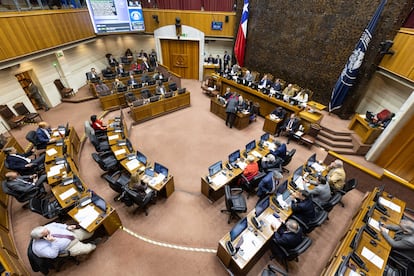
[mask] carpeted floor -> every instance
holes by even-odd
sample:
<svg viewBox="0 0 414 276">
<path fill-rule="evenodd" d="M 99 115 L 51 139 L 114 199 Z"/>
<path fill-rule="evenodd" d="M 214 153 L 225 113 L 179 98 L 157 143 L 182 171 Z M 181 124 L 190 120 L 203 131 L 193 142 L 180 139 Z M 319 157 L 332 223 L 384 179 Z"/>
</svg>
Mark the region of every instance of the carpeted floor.
<svg viewBox="0 0 414 276">
<path fill-rule="evenodd" d="M 169 199 L 160 198 L 156 204 L 150 206 L 148 217 L 140 212 L 133 214 L 134 207 L 127 207 L 113 200 L 115 193 L 100 176 L 103 173 L 92 159 L 91 154 L 94 150 L 88 141 L 84 145 L 80 162 L 81 177 L 88 186 L 102 196 L 116 208 L 124 227 L 136 234 L 120 230 L 103 243 L 98 245 L 96 252 L 87 257 L 77 266 L 70 264 L 64 267 L 57 275 L 76 273 L 80 275 L 94 274 L 109 275 L 117 274 L 126 275 L 227 275 L 226 271 L 215 254 L 218 242 L 235 223 L 227 224 L 227 215 L 219 212 L 225 208 L 224 197 L 212 204 L 200 192 L 200 178 L 207 174 L 207 167 L 216 161 L 227 159 L 228 154 L 237 149 L 242 149 L 251 139 L 257 139 L 261 136 L 264 119 L 260 118 L 243 130 L 231 129 L 225 126 L 224 121 L 209 111 L 210 99 L 201 93 L 200 82 L 193 80 L 183 80 L 181 85 L 191 92 L 191 107 L 139 124 L 131 128 L 130 139 L 135 148 L 143 152 L 152 162 L 156 161 L 166 166 L 174 177 L 175 191 Z M 348 225 L 351 218 L 358 209 L 363 196 L 361 192 L 353 190 L 344 197 L 345 209 L 337 205 L 330 214 L 330 220 L 310 234 L 313 243 L 309 250 L 300 256 L 299 262 L 290 262 L 290 275 L 319 275 Z M 68 122 L 75 127 L 80 136 L 84 134 L 83 123 L 92 114 L 103 114 L 98 99 L 75 104 L 63 103 L 47 112 L 42 112 L 42 117 L 54 126 Z M 13 199 L 12 218 L 13 232 L 18 251 L 31 272 L 26 253 L 30 230 L 35 226 L 47 223 L 46 219 L 25 209 Z M 288 149 L 297 148 L 297 153 L 287 169 L 293 170 L 304 162 L 313 152 L 317 152 L 317 159 L 325 160 L 326 152 L 315 147 L 310 150 L 293 142 L 288 145 Z M 269 262 L 270 252 L 266 252 L 248 274 L 257 276 Z M 24 147 L 27 143 L 23 136 L 36 126 L 28 125 L 19 130 L 13 130 L 13 134 Z M 257 197 L 249 197 L 248 202 L 248 212 L 252 209 L 257 201 Z M 119 115 L 119 110 L 106 114 L 104 121 Z M 128 126 L 133 121 L 127 116 Z M 172 248 L 171 245 L 178 245 L 182 248 Z M 198 252 L 199 247 L 208 252 Z"/>
</svg>

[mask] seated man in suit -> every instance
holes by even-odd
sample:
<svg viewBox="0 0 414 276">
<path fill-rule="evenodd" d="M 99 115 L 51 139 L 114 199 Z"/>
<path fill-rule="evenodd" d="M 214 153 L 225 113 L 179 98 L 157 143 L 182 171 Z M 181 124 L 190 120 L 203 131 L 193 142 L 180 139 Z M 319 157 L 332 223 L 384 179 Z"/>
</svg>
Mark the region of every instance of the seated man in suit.
<svg viewBox="0 0 414 276">
<path fill-rule="evenodd" d="M 141 60 L 143 61 L 141 65 L 142 70 L 147 71 L 151 70 L 150 69 L 150 66 L 148 62 L 146 57 L 145 57 Z"/>
<path fill-rule="evenodd" d="M 112 67 L 118 66 L 119 62 L 114 58 L 112 54 L 109 54 L 108 57 L 108 64 Z"/>
<path fill-rule="evenodd" d="M 35 159 L 31 159 L 27 157 L 34 155 L 32 151 L 21 154 L 17 153 L 17 151 L 14 147 L 10 147 L 3 150 L 6 155 L 6 160 L 8 164 L 8 169 L 14 170 L 18 172 L 23 175 L 33 174 L 40 170 L 44 168 L 45 154 L 41 155 Z"/>
<path fill-rule="evenodd" d="M 399 225 L 387 224 L 389 225 L 380 224 L 380 230 L 382 235 L 387 241 L 391 245 L 392 249 L 399 251 L 409 257 L 414 258 L 414 222 L 410 220 L 406 219 L 402 219 Z M 391 238 L 388 233 L 387 229 L 395 232 L 394 238 Z"/>
<path fill-rule="evenodd" d="M 291 206 L 294 215 L 299 218 L 299 219 L 305 223 L 307 223 L 311 221 L 315 218 L 316 215 L 312 200 L 308 192 L 304 190 L 300 191 L 298 191 L 290 195 L 293 198 Z"/>
<path fill-rule="evenodd" d="M 308 185 L 304 185 L 305 190 L 309 192 L 309 193 L 312 197 L 312 200 L 321 204 L 326 204 L 324 203 L 330 202 L 329 201 L 331 197 L 331 190 L 329 185 L 327 182 L 326 178 L 322 176 L 319 176 L 319 179 L 316 181 L 310 181 L 306 178 L 303 179 L 306 181 L 316 186 L 311 190 L 306 186 Z"/>
<path fill-rule="evenodd" d="M 32 250 L 35 255 L 41 258 L 48 258 L 53 259 L 58 257 L 63 252 L 69 251 L 70 256 L 76 256 L 91 253 L 96 247 L 96 245 L 92 243 L 83 243 L 82 241 L 91 237 L 93 233 L 89 233 L 82 229 L 77 229 L 77 225 L 70 225 L 53 222 L 43 226 L 38 226 L 31 231 L 31 238 L 33 239 Z"/>
<path fill-rule="evenodd" d="M 102 73 L 104 77 L 111 77 L 115 75 L 115 73 L 109 65 L 107 68 L 106 66 L 106 68 L 102 70 Z"/>
<path fill-rule="evenodd" d="M 39 177 L 35 174 L 26 176 L 20 176 L 18 172 L 14 171 L 10 171 L 5 174 L 7 188 L 17 194 L 25 194 L 34 193 L 32 194 L 40 193 L 45 194 L 44 184 L 47 180 L 46 174 L 44 174 Z"/>
<path fill-rule="evenodd" d="M 268 78 L 267 74 L 265 74 L 259 83 L 258 88 L 261 89 L 269 88 L 272 84 L 270 80 Z"/>
<path fill-rule="evenodd" d="M 338 159 L 335 159 L 327 168 L 328 172 L 327 177 L 328 182 L 332 189 L 335 190 L 342 190 L 342 189 L 345 184 L 346 178 L 346 174 L 343 167 L 343 161 Z"/>
<path fill-rule="evenodd" d="M 124 70 L 123 64 L 119 64 L 116 70 L 117 71 L 117 75 L 121 76 L 126 73 L 125 68 Z"/>
<path fill-rule="evenodd" d="M 38 127 L 36 131 L 37 138 L 39 142 L 38 146 L 37 144 L 37 149 L 46 149 L 46 148 L 49 143 L 53 143 L 56 142 L 56 139 L 51 137 L 51 131 L 50 127 L 48 123 L 44 121 L 38 123 Z"/>
<path fill-rule="evenodd" d="M 126 86 L 118 79 L 115 79 L 115 80 L 112 85 L 112 90 L 116 92 L 119 89 L 117 88 L 122 88 Z"/>
<path fill-rule="evenodd" d="M 165 87 L 164 86 L 161 81 L 157 81 L 157 85 L 155 89 L 155 94 L 158 95 L 164 96 L 166 91 Z"/>
<path fill-rule="evenodd" d="M 278 92 L 282 90 L 282 86 L 280 82 L 280 79 L 276 79 L 272 86 L 272 87 L 275 91 L 279 91 Z"/>
<path fill-rule="evenodd" d="M 278 157 L 284 160 L 286 158 L 286 154 L 287 150 L 286 144 L 282 143 L 279 141 L 275 141 L 275 145 L 278 147 L 274 150 L 270 150 L 270 153 L 276 157 Z"/>
<path fill-rule="evenodd" d="M 96 86 L 96 91 L 99 96 L 104 96 L 109 95 L 111 94 L 111 90 L 109 88 L 106 84 L 101 81 L 103 80 L 99 80 L 97 85 Z"/>
<path fill-rule="evenodd" d="M 284 89 L 282 93 L 283 93 L 284 97 L 283 96 L 284 101 L 288 102 L 290 98 L 290 97 L 294 97 L 296 93 L 296 91 L 293 86 L 292 84 L 288 84 L 288 86 Z"/>
<path fill-rule="evenodd" d="M 303 235 L 302 230 L 299 225 L 298 222 L 293 219 L 288 219 L 285 224 L 282 224 L 277 230 L 274 234 L 273 238 L 273 242 L 287 250 L 292 249 L 299 245 L 303 240 Z M 276 228 L 276 225 L 272 224 L 271 227 L 274 232 Z"/>
<path fill-rule="evenodd" d="M 278 106 L 280 107 L 275 108 L 270 114 L 271 114 L 271 117 L 275 117 L 275 119 L 279 119 L 281 120 L 280 124 L 283 124 L 284 119 L 285 121 L 286 114 L 286 110 L 282 107 Z"/>
<path fill-rule="evenodd" d="M 295 132 L 299 129 L 300 123 L 300 119 L 296 117 L 296 113 L 292 113 L 288 121 L 287 119 L 284 124 L 278 130 L 276 135 L 277 137 L 280 136 L 281 131 L 285 131 L 288 132 L 288 137 L 287 144 L 289 144 L 290 140 Z"/>
<path fill-rule="evenodd" d="M 97 73 L 95 68 L 91 68 L 91 71 L 89 72 L 87 72 L 87 80 L 92 81 L 99 79 L 98 73 Z"/>
<path fill-rule="evenodd" d="M 279 170 L 281 167 L 282 162 L 283 164 L 283 160 L 274 156 L 273 154 L 269 154 L 267 155 L 261 159 L 261 169 L 265 171 L 265 172 L 271 170 Z"/>
<path fill-rule="evenodd" d="M 275 171 L 270 172 L 262 179 L 258 185 L 257 196 L 259 197 L 259 201 L 268 195 L 271 194 L 275 193 L 277 187 L 280 181 L 283 177 L 283 175 L 277 170 L 273 170 Z"/>
<path fill-rule="evenodd" d="M 130 77 L 127 83 L 127 84 L 129 87 L 133 87 L 135 85 L 139 83 L 135 80 L 134 75 L 130 75 Z"/>
<path fill-rule="evenodd" d="M 243 84 L 246 85 L 250 86 L 253 80 L 253 76 L 249 70 L 248 69 L 245 73 L 244 77 L 243 78 Z"/>
</svg>

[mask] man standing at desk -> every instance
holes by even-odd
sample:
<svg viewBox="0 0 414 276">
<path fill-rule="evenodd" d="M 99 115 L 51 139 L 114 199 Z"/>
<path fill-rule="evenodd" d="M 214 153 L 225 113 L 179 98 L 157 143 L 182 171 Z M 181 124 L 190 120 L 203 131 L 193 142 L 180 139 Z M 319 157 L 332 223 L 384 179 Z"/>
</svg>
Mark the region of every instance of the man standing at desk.
<svg viewBox="0 0 414 276">
<path fill-rule="evenodd" d="M 76 256 L 84 254 L 88 254 L 96 249 L 96 245 L 91 243 L 83 243 L 82 241 L 91 237 L 94 233 L 89 233 L 82 229 L 76 229 L 76 225 L 68 225 L 54 222 L 43 226 L 39 226 L 33 229 L 30 236 L 33 238 L 32 250 L 35 255 L 41 258 L 48 258 L 53 259 L 59 256 L 59 254 L 69 250 L 70 256 Z"/>
<path fill-rule="evenodd" d="M 236 95 L 237 94 L 233 92 L 227 101 L 226 106 L 226 111 L 227 115 L 226 120 L 226 126 L 228 125 L 231 129 L 233 125 L 236 117 L 238 102 L 239 104 L 238 99 Z"/>
<path fill-rule="evenodd" d="M 393 249 L 397 250 L 407 255 L 412 258 L 414 258 L 414 222 L 406 219 L 402 219 L 399 225 L 386 225 L 380 224 L 380 229 L 381 233 Z M 395 232 L 394 238 L 391 238 L 385 229 L 388 229 Z"/>
<path fill-rule="evenodd" d="M 338 190 L 342 190 L 342 189 L 345 184 L 346 175 L 343 166 L 343 164 L 342 160 L 337 159 L 331 163 L 327 168 L 328 170 L 328 174 L 327 176 L 328 182 L 332 188 Z"/>
</svg>

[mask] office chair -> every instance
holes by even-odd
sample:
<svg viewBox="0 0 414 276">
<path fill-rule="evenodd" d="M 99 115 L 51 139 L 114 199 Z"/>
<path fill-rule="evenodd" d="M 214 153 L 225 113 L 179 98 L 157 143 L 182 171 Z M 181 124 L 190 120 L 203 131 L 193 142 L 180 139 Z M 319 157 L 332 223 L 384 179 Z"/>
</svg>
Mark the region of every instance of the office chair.
<svg viewBox="0 0 414 276">
<path fill-rule="evenodd" d="M 27 108 L 22 102 L 20 102 L 13 105 L 14 110 L 18 113 L 16 114 L 20 115 L 25 116 L 25 122 L 31 122 L 29 123 L 35 122 L 35 118 L 39 118 L 41 122 L 43 120 L 39 113 L 31 113 Z"/>
<path fill-rule="evenodd" d="M 124 172 L 120 171 L 117 171 L 111 174 L 107 173 L 103 175 L 103 177 L 108 183 L 111 189 L 112 189 L 119 194 L 118 195 L 114 197 L 114 201 L 118 201 L 121 200 L 124 194 L 124 187 L 127 186 L 130 180 L 130 175 Z"/>
<path fill-rule="evenodd" d="M 328 202 L 321 204 L 322 208 L 327 212 L 330 212 L 336 204 L 340 203 L 340 202 L 342 198 L 342 194 L 338 192 L 334 192 Z M 327 183 L 326 185 L 328 185 Z"/>
<path fill-rule="evenodd" d="M 142 209 L 145 213 L 146 216 L 148 216 L 148 212 L 147 207 L 152 200 L 155 195 L 155 192 L 152 190 L 149 192 L 143 197 L 137 192 L 133 190 L 128 188 L 128 186 L 125 186 L 124 189 L 127 195 L 138 207 L 135 209 L 134 214 L 140 209 Z"/>
<path fill-rule="evenodd" d="M 282 173 L 289 173 L 289 170 L 285 168 L 291 161 L 296 152 L 296 149 L 291 149 L 286 155 L 286 156 L 283 161 L 282 166 Z"/>
<path fill-rule="evenodd" d="M 15 115 L 7 105 L 0 105 L 0 114 L 3 119 L 3 120 L 7 122 L 11 128 L 20 127 L 20 125 L 24 122 L 25 118 L 25 116 L 23 115 Z"/>
<path fill-rule="evenodd" d="M 2 189 L 4 193 L 14 197 L 18 202 L 22 203 L 26 203 L 31 199 L 40 196 L 42 193 L 40 189 L 40 187 L 34 186 L 33 186 L 31 190 L 27 192 L 17 192 L 10 189 L 8 187 L 6 184 L 7 182 L 7 180 L 3 180 L 5 181 L 2 181 Z M 25 207 L 28 205 L 26 204 L 22 206 Z"/>
<path fill-rule="evenodd" d="M 262 271 L 261 276 L 277 276 L 279 275 L 284 276 L 288 276 L 287 272 L 282 269 L 271 264 L 270 264 Z"/>
<path fill-rule="evenodd" d="M 304 236 L 303 240 L 302 241 L 299 245 L 292 249 L 286 249 L 275 242 L 274 238 L 272 238 L 271 242 L 271 246 L 270 246 L 272 254 L 271 259 L 275 258 L 275 256 L 281 256 L 281 261 L 285 267 L 287 273 L 288 271 L 288 261 L 290 261 L 294 260 L 297 262 L 299 261 L 298 257 L 303 253 L 311 246 L 312 242 L 311 238 Z"/>
<path fill-rule="evenodd" d="M 395 250 L 392 250 L 389 256 L 387 264 L 384 271 L 383 275 L 402 276 L 407 276 L 414 275 L 414 259 L 403 252 Z"/>
<path fill-rule="evenodd" d="M 131 106 L 134 101 L 137 100 L 137 99 L 134 93 L 132 92 L 127 92 L 125 95 L 125 100 L 128 106 Z"/>
<path fill-rule="evenodd" d="M 354 178 L 347 181 L 342 189 L 342 190 L 337 191 L 342 194 L 343 197 L 347 192 L 348 192 L 356 188 L 357 184 L 358 184 L 358 180 Z M 340 203 L 342 207 L 345 207 L 344 203 L 342 201 L 338 202 Z"/>
<path fill-rule="evenodd" d="M 34 145 L 32 146 L 34 146 L 36 150 L 37 148 L 38 145 L 39 147 L 40 143 L 37 136 L 36 131 L 32 130 L 27 133 L 25 137 L 27 141 L 28 141 Z"/>
<path fill-rule="evenodd" d="M 98 163 L 99 166 L 103 171 L 111 173 L 119 169 L 119 164 L 117 160 L 111 151 L 105 151 L 107 152 L 96 153 L 92 153 L 92 157 L 96 163 Z"/>
<path fill-rule="evenodd" d="M 141 94 L 142 98 L 147 99 L 151 97 L 151 94 L 149 90 L 147 89 L 143 89 L 141 92 Z"/>
<path fill-rule="evenodd" d="M 324 210 L 322 206 L 316 202 L 312 201 L 313 202 L 313 206 L 315 210 L 315 215 L 314 219 L 306 223 L 299 218 L 295 215 L 293 213 L 292 218 L 298 222 L 302 228 L 304 233 L 306 234 L 312 232 L 315 228 L 320 226 L 327 220 L 329 220 L 328 216 L 328 212 Z"/>
<path fill-rule="evenodd" d="M 34 272 L 40 272 L 46 275 L 48 274 L 50 269 L 53 269 L 57 271 L 55 272 L 59 272 L 62 265 L 68 260 L 74 261 L 76 265 L 79 265 L 79 261 L 74 256 L 70 256 L 70 255 L 69 251 L 67 251 L 60 253 L 58 257 L 55 259 L 45 258 L 41 258 L 34 254 L 32 247 L 33 243 L 33 239 L 31 239 L 29 243 L 27 253 L 30 264 L 31 267 Z"/>
<path fill-rule="evenodd" d="M 37 213 L 48 219 L 50 219 L 54 218 L 58 216 L 62 213 L 63 209 L 60 206 L 57 200 L 51 201 L 49 201 L 49 198 L 31 198 L 29 204 L 29 209 L 33 212 Z"/>
<path fill-rule="evenodd" d="M 64 98 L 69 97 L 74 95 L 75 94 L 73 88 L 66 88 L 63 84 L 60 79 L 56 79 L 55 81 L 54 79 L 54 83 L 56 87 L 60 93 L 63 99 Z"/>
<path fill-rule="evenodd" d="M 85 133 L 91 143 L 95 148 L 96 151 L 99 152 L 109 151 L 110 150 L 110 146 L 108 140 L 107 142 L 107 138 L 106 134 L 101 134 L 100 136 L 96 136 L 94 130 L 91 125 L 89 121 L 85 121 L 84 123 Z"/>
<path fill-rule="evenodd" d="M 222 213 L 229 213 L 228 224 L 230 224 L 231 219 L 234 218 L 241 219 L 239 215 L 239 213 L 245 213 L 247 210 L 246 201 L 242 193 L 244 191 L 240 188 L 232 188 L 228 185 L 225 185 L 225 197 L 226 209 L 221 210 Z"/>
<path fill-rule="evenodd" d="M 259 171 L 257 175 L 253 177 L 250 181 L 242 174 L 240 176 L 240 183 L 242 187 L 247 193 L 247 197 L 248 199 L 251 194 L 255 194 L 257 192 L 255 191 L 259 183 L 262 179 L 262 178 L 266 176 L 266 173 L 261 171 Z"/>
</svg>

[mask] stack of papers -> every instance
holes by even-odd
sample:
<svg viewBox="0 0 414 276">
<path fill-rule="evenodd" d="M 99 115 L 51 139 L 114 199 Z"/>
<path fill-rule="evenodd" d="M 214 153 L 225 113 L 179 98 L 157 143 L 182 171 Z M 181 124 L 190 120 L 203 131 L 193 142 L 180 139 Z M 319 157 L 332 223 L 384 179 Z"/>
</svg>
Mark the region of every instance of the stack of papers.
<svg viewBox="0 0 414 276">
<path fill-rule="evenodd" d="M 124 149 L 121 149 L 114 151 L 114 153 L 116 156 L 119 155 L 126 153 L 126 150 Z"/>
<path fill-rule="evenodd" d="M 384 206 L 389 208 L 396 212 L 400 213 L 401 211 L 401 207 L 398 205 L 382 197 L 379 198 L 379 203 Z"/>
<path fill-rule="evenodd" d="M 265 221 L 266 221 L 268 225 L 272 225 L 276 226 L 277 230 L 279 228 L 282 223 L 281 221 L 276 218 L 273 214 L 269 214 L 265 219 Z"/>
<path fill-rule="evenodd" d="M 239 252 L 240 257 L 247 261 L 251 259 L 256 252 L 261 248 L 261 242 L 252 232 L 248 231 L 246 231 L 243 235 L 243 243 L 240 247 Z"/>
<path fill-rule="evenodd" d="M 48 156 L 52 156 L 58 153 L 57 152 L 57 151 L 53 148 L 49 149 L 46 151 L 46 152 Z"/>
<path fill-rule="evenodd" d="M 140 162 L 136 159 L 132 159 L 134 160 L 131 160 L 127 162 L 126 161 L 126 165 L 128 169 L 128 170 L 132 171 L 139 167 L 140 166 Z"/>
<path fill-rule="evenodd" d="M 240 161 L 236 163 L 239 168 L 243 170 L 244 170 L 247 165 L 245 162 L 242 162 Z"/>
<path fill-rule="evenodd" d="M 71 188 L 58 196 L 61 198 L 59 199 L 64 200 L 70 197 L 71 196 L 76 193 L 76 190 L 73 188 Z"/>
<path fill-rule="evenodd" d="M 369 218 L 368 223 L 368 224 L 374 228 L 378 231 L 380 231 L 379 224 L 380 223 L 376 220 L 372 218 Z M 384 230 L 388 233 L 390 231 L 387 229 Z"/>
<path fill-rule="evenodd" d="M 255 150 L 250 153 L 255 156 L 257 158 L 262 158 L 262 155 Z"/>
<path fill-rule="evenodd" d="M 55 165 L 51 167 L 50 168 L 48 172 L 47 171 L 47 175 L 48 179 L 50 177 L 56 176 L 54 175 L 59 175 L 62 168 L 64 168 L 64 164 L 58 164 L 60 165 Z"/>
<path fill-rule="evenodd" d="M 325 166 L 318 164 L 320 163 L 315 162 L 310 166 L 318 172 L 323 172 L 325 170 Z"/>
<path fill-rule="evenodd" d="M 304 185 L 306 184 L 304 180 L 303 181 L 303 177 L 298 177 L 295 182 L 296 186 L 297 184 L 298 189 L 303 190 L 304 190 Z"/>
<path fill-rule="evenodd" d="M 363 249 L 361 253 L 361 255 L 367 259 L 369 261 L 380 269 L 382 269 L 384 264 L 384 260 L 373 252 L 367 248 L 365 247 L 363 247 Z"/>
<path fill-rule="evenodd" d="M 160 183 L 165 179 L 165 175 L 161 174 L 156 175 L 158 176 L 152 178 L 149 182 L 149 185 L 152 187 L 154 187 Z"/>
<path fill-rule="evenodd" d="M 99 214 L 94 208 L 92 205 L 87 205 L 87 206 L 81 209 L 80 208 L 74 217 L 78 222 L 81 227 L 85 229 L 91 224 L 98 218 Z"/>
<path fill-rule="evenodd" d="M 227 181 L 227 177 L 221 173 L 219 173 L 215 175 L 212 180 L 212 183 L 217 186 L 224 185 Z"/>
<path fill-rule="evenodd" d="M 266 141 L 262 144 L 265 146 L 270 150 L 274 151 L 276 149 L 276 145 L 274 143 L 267 141 Z"/>
<path fill-rule="evenodd" d="M 117 134 L 113 135 L 108 136 L 108 140 L 114 140 L 119 138 L 119 135 Z"/>
</svg>

